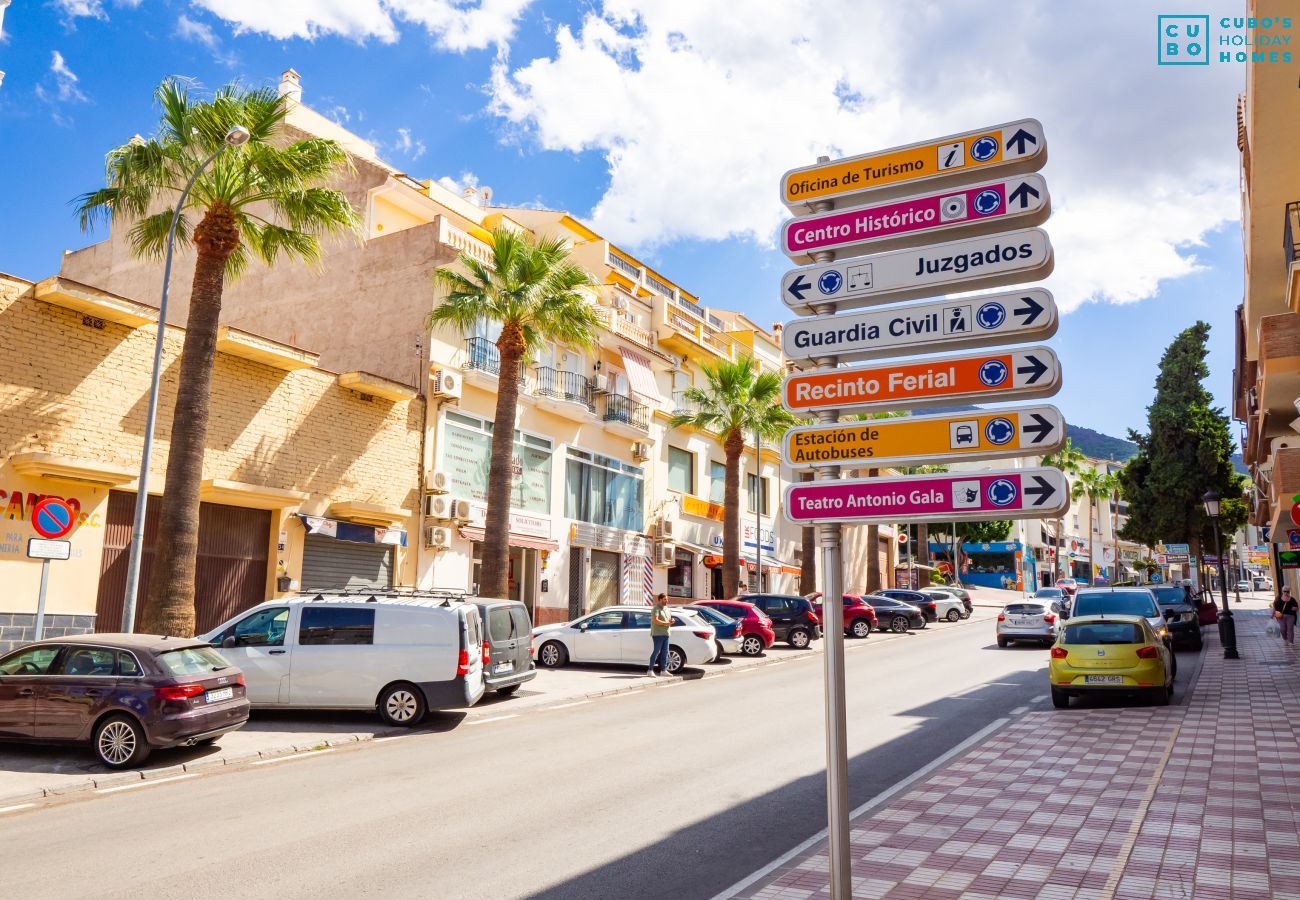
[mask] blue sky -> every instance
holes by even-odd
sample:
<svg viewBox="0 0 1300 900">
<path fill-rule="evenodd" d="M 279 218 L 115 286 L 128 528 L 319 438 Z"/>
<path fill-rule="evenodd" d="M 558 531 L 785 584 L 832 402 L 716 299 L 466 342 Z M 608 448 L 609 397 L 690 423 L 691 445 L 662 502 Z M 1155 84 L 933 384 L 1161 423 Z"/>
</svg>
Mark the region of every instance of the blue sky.
<svg viewBox="0 0 1300 900">
<path fill-rule="evenodd" d="M 57 272 L 61 251 L 87 244 L 71 213 L 70 199 L 101 184 L 104 150 L 154 126 L 151 91 L 164 76 L 181 73 L 213 86 L 235 78 L 272 85 L 290 65 L 302 74 L 305 102 L 380 145 L 383 157 L 414 175 L 492 185 L 497 202 L 569 209 L 710 303 L 744 310 L 765 325 L 786 317 L 776 286 L 787 264 L 772 242 L 783 213 L 775 197 L 779 173 L 823 153 L 856 153 L 1030 115 L 1043 120 L 1051 149 L 1046 174 L 1056 212 L 1046 226 L 1057 250 L 1057 271 L 1047 283 L 1068 311 L 1054 344 L 1064 362 L 1065 386 L 1056 400 L 1069 421 L 1117 435 L 1142 426 L 1160 352 L 1176 332 L 1199 317 L 1214 325 L 1211 390 L 1227 406 L 1231 381 L 1232 317 L 1242 285 L 1233 104 L 1245 72 L 1234 64 L 1181 72 L 1154 66 L 1155 13 L 1115 0 L 1070 5 L 1018 0 L 993 8 L 985 2 L 783 2 L 742 17 L 724 0 L 593 0 L 589 3 L 451 0 L 16 0 L 4 17 L 0 85 L 0 270 L 35 279 Z M 1211 2 L 1205 11 L 1241 14 L 1237 3 Z"/>
</svg>

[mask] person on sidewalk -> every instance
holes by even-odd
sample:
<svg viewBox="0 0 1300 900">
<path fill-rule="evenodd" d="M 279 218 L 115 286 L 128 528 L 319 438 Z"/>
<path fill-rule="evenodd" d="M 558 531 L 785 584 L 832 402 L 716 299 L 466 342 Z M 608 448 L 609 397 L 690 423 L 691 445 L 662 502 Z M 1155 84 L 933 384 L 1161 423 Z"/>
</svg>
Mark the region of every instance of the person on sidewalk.
<svg viewBox="0 0 1300 900">
<path fill-rule="evenodd" d="M 669 635 L 672 622 L 671 614 L 667 610 L 667 594 L 661 593 L 656 596 L 651 615 L 651 632 L 653 647 L 646 675 L 657 676 L 664 673 L 668 666 Z"/>
<path fill-rule="evenodd" d="M 1297 618 L 1300 613 L 1300 603 L 1291 595 L 1289 587 L 1283 587 L 1279 596 L 1273 603 L 1274 614 L 1278 621 L 1281 636 L 1292 648 L 1295 644 L 1295 633 Z"/>
</svg>

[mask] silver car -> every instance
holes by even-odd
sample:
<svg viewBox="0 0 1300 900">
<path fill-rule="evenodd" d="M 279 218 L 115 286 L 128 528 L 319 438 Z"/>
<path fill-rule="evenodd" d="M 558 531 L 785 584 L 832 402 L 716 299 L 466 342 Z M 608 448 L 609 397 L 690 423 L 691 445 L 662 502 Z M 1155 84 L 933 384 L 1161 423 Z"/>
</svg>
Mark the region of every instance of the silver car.
<svg viewBox="0 0 1300 900">
<path fill-rule="evenodd" d="M 1004 648 L 1014 641 L 1030 641 L 1050 646 L 1055 642 L 1060 625 L 1059 615 L 1053 612 L 1048 604 L 1034 600 L 1007 604 L 999 614 L 996 622 L 997 646 Z"/>
</svg>

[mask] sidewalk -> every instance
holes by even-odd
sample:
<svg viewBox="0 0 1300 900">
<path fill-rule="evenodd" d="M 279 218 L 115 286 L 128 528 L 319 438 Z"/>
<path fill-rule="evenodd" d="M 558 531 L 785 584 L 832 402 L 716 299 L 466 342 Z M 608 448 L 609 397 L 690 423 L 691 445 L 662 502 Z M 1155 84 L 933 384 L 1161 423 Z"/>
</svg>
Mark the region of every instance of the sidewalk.
<svg viewBox="0 0 1300 900">
<path fill-rule="evenodd" d="M 1162 708 L 1085 708 L 1024 714 L 963 755 L 852 821 L 854 897 L 1082 900 L 1185 898 L 1192 900 L 1300 900 L 1300 653 L 1265 635 L 1267 611 L 1237 608 L 1239 661 L 1224 661 L 1216 629 L 1206 629 L 1206 657 L 1192 694 L 1181 706 Z M 794 900 L 829 896 L 825 839 L 721 896 L 749 900 Z"/>
</svg>

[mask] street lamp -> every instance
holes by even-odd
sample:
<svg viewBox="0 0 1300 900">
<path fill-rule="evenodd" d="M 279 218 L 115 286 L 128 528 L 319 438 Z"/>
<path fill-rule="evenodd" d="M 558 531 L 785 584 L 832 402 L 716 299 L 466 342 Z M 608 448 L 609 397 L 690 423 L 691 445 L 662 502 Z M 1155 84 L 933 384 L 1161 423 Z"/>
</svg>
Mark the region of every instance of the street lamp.
<svg viewBox="0 0 1300 900">
<path fill-rule="evenodd" d="M 241 146 L 251 138 L 247 128 L 236 125 L 227 132 L 221 146 L 201 163 L 190 177 L 179 197 L 172 216 L 167 238 L 163 279 L 154 352 L 151 382 L 130 546 L 122 620 L 122 632 L 131 633 L 134 629 L 148 498 L 148 485 L 155 428 L 171 271 L 175 234 L 181 211 L 196 180 L 218 156 L 228 148 Z"/>
<path fill-rule="evenodd" d="M 1239 655 L 1236 644 L 1235 623 L 1229 605 L 1226 581 L 1226 574 L 1223 562 L 1218 522 L 1221 514 L 1221 499 L 1218 492 L 1212 489 L 1203 494 L 1203 501 L 1207 518 L 1211 521 L 1214 534 L 1217 565 L 1219 574 L 1222 609 L 1219 615 L 1219 631 L 1225 659 L 1238 659 Z"/>
</svg>

